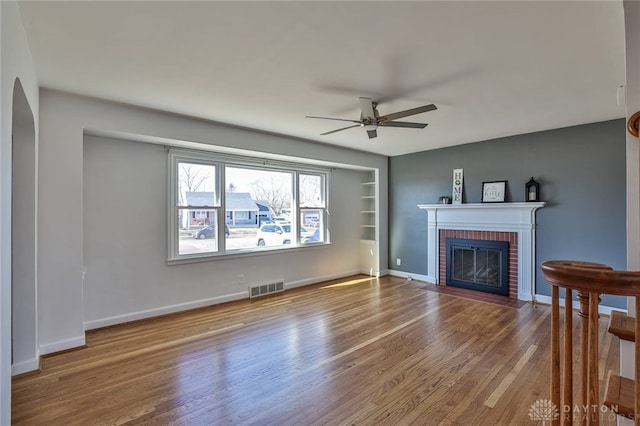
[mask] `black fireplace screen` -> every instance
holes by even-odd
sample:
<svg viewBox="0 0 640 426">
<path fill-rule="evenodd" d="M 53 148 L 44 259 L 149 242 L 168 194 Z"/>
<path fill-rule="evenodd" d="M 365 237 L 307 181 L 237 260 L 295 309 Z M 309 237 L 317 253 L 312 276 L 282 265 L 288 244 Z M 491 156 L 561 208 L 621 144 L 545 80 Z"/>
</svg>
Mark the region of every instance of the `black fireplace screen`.
<svg viewBox="0 0 640 426">
<path fill-rule="evenodd" d="M 446 285 L 482 291 L 495 294 L 508 295 L 508 251 L 509 243 L 505 241 L 493 241 L 451 238 L 446 238 Z"/>
</svg>

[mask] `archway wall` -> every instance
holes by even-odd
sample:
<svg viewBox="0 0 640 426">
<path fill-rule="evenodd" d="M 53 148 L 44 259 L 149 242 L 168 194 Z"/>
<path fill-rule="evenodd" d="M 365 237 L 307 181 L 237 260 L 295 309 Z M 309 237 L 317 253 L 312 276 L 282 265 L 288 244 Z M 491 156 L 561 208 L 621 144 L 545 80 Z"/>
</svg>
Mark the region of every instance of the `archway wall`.
<svg viewBox="0 0 640 426">
<path fill-rule="evenodd" d="M 37 161 L 34 118 L 20 79 L 16 78 L 13 91 L 12 128 L 12 237 L 11 245 L 12 273 L 12 374 L 18 374 L 38 369 L 39 363 L 37 312 L 37 203 L 36 199 Z"/>
<path fill-rule="evenodd" d="M 37 154 L 38 145 L 39 101 L 39 90 L 34 65 L 17 3 L 3 0 L 0 4 L 0 205 L 0 424 L 10 424 L 11 404 L 11 273 L 12 266 L 11 249 L 11 239 L 12 159 L 13 92 L 16 79 L 20 81 L 27 101 L 33 114 L 35 135 L 35 149 Z"/>
</svg>

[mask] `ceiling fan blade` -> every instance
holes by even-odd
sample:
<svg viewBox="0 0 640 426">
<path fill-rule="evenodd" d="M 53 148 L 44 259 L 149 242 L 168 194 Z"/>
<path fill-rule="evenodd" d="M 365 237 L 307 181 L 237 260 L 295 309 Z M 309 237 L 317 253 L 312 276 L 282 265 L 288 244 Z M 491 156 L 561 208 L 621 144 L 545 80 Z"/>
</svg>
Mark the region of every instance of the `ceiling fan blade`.
<svg viewBox="0 0 640 426">
<path fill-rule="evenodd" d="M 413 128 L 424 128 L 429 124 L 423 123 L 402 122 L 394 121 L 384 121 L 386 122 L 382 122 L 378 123 L 379 126 L 392 127 Z"/>
<path fill-rule="evenodd" d="M 342 128 L 338 129 L 323 133 L 320 135 L 327 135 L 344 130 L 356 127 L 360 127 L 362 125 L 358 124 L 356 125 L 349 126 Z"/>
<path fill-rule="evenodd" d="M 368 118 L 375 119 L 375 117 L 372 99 L 370 98 L 364 97 L 360 97 L 359 100 L 360 102 L 362 118 Z"/>
<path fill-rule="evenodd" d="M 344 119 L 336 118 L 323 117 L 315 116 L 305 116 L 305 118 L 320 119 L 330 120 L 339 121 L 343 121 L 355 123 L 359 123 L 360 124 L 361 122 L 357 120 Z"/>
<path fill-rule="evenodd" d="M 438 108 L 433 104 L 429 104 L 431 105 L 427 105 L 399 112 L 389 114 L 379 117 L 379 121 L 388 121 L 397 119 L 430 111 L 436 110 Z"/>
<path fill-rule="evenodd" d="M 377 130 L 367 130 L 367 132 L 369 139 L 372 139 L 377 137 Z"/>
</svg>

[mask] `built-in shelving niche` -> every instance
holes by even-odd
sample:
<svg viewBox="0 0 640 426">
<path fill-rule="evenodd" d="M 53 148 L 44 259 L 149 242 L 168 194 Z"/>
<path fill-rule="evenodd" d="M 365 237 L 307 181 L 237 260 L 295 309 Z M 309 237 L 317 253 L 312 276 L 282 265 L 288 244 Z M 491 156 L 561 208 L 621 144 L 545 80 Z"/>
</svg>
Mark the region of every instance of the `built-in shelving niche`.
<svg viewBox="0 0 640 426">
<path fill-rule="evenodd" d="M 363 240 L 376 241 L 376 236 L 376 181 L 366 181 L 361 184 L 362 188 L 361 205 L 361 239 Z"/>
<path fill-rule="evenodd" d="M 379 276 L 379 261 L 378 238 L 378 181 L 376 171 L 363 172 L 363 178 L 361 184 L 361 209 L 360 213 L 361 217 L 360 230 L 361 241 L 360 252 L 360 266 L 362 272 L 372 276 Z"/>
</svg>

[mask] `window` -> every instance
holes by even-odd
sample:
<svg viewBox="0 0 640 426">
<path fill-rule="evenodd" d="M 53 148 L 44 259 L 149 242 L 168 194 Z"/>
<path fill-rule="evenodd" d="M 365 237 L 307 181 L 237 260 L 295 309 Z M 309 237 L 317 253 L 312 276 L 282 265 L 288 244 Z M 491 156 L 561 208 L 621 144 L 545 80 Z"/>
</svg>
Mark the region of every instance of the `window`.
<svg viewBox="0 0 640 426">
<path fill-rule="evenodd" d="M 177 150 L 170 150 L 169 158 L 170 178 L 169 259 L 173 260 L 261 251 L 328 243 L 326 190 L 327 192 L 327 172 L 304 164 L 280 163 L 275 162 L 265 165 L 263 160 Z"/>
<path fill-rule="evenodd" d="M 225 165 L 225 179 L 226 189 L 225 194 L 227 217 L 227 224 L 235 230 L 227 239 L 226 251 L 239 250 L 253 250 L 260 247 L 271 247 L 292 244 L 291 227 L 283 228 L 265 231 L 263 225 L 272 223 L 276 217 L 283 215 L 284 208 L 291 208 L 293 201 L 293 185 L 295 173 L 287 171 L 258 169 L 254 167 L 244 167 L 233 165 Z"/>
<path fill-rule="evenodd" d="M 299 183 L 298 195 L 299 193 L 300 232 L 299 236 L 301 243 L 305 244 L 314 243 L 321 243 L 326 241 L 325 233 L 326 229 L 325 225 L 326 221 L 325 184 L 325 176 L 320 174 L 299 174 L 298 184 Z"/>
<path fill-rule="evenodd" d="M 217 212 L 220 205 L 215 193 L 216 183 L 216 165 L 180 159 L 175 162 L 175 176 L 176 182 L 174 215 L 172 215 L 175 219 L 171 231 L 177 241 L 177 252 L 178 256 L 189 255 L 196 255 L 208 253 L 214 253 L 218 251 L 218 246 L 215 234 L 217 223 Z"/>
</svg>

